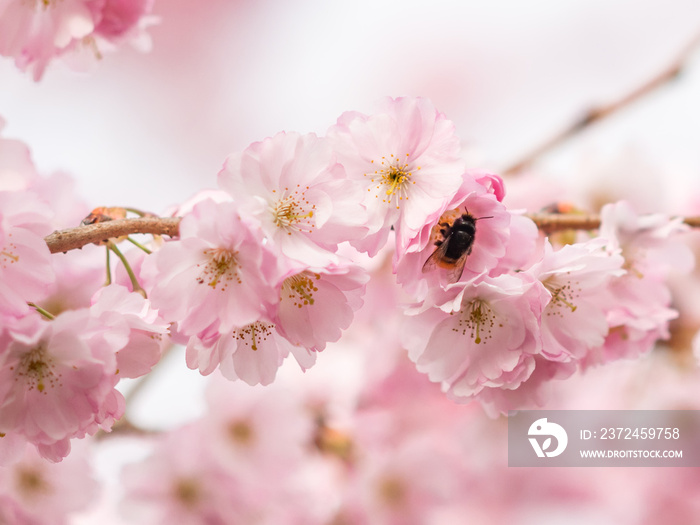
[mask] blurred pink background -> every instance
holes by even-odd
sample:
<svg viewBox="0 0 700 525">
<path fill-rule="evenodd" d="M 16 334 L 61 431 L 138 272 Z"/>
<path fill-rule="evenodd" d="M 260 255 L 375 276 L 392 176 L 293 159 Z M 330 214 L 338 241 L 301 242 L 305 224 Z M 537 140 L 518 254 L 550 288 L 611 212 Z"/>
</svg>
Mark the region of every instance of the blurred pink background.
<svg viewBox="0 0 700 525">
<path fill-rule="evenodd" d="M 420 95 L 428 97 L 457 125 L 457 132 L 475 153 L 475 163 L 496 170 L 512 161 L 594 104 L 610 101 L 664 67 L 700 30 L 700 4 L 694 0 L 479 1 L 391 2 L 359 1 L 350 3 L 313 0 L 294 2 L 212 0 L 202 3 L 172 0 L 155 2 L 160 24 L 151 28 L 153 51 L 145 55 L 127 48 L 106 56 L 89 74 L 77 74 L 55 62 L 38 85 L 16 70 L 10 60 L 0 60 L 0 112 L 8 122 L 4 135 L 24 140 L 31 146 L 36 164 L 45 172 L 61 168 L 79 179 L 79 188 L 92 205 L 133 205 L 159 212 L 201 188 L 215 186 L 215 176 L 227 154 L 281 130 L 323 133 L 341 112 L 352 109 L 369 111 L 380 96 Z M 581 157 L 609 155 L 624 146 L 637 145 L 652 161 L 677 163 L 695 174 L 700 166 L 700 103 L 697 96 L 699 79 L 697 53 L 683 77 L 603 125 L 591 130 L 548 159 L 558 177 L 565 176 Z"/>
</svg>

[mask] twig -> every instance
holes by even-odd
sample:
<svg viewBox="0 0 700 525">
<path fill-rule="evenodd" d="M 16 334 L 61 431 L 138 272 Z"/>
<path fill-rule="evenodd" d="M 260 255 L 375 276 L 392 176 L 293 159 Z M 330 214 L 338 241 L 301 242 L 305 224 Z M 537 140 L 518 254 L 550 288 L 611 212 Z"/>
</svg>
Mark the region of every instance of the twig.
<svg viewBox="0 0 700 525">
<path fill-rule="evenodd" d="M 566 214 L 530 214 L 526 215 L 537 225 L 538 229 L 545 233 L 550 233 L 569 229 L 582 230 L 593 230 L 600 227 L 600 216 L 595 214 L 586 215 Z M 688 217 L 683 219 L 684 223 L 695 228 L 700 228 L 700 217 Z"/>
<path fill-rule="evenodd" d="M 45 238 L 47 244 L 51 253 L 59 253 L 81 248 L 87 244 L 103 242 L 109 239 L 137 233 L 164 235 L 174 237 L 178 235 L 180 218 L 174 217 L 159 218 L 149 217 L 118 219 L 54 232 Z"/>
<path fill-rule="evenodd" d="M 635 88 L 614 102 L 591 108 L 578 119 L 535 148 L 518 161 L 501 171 L 502 174 L 512 174 L 522 170 L 533 163 L 539 158 L 589 126 L 619 111 L 677 77 L 681 72 L 686 62 L 696 46 L 700 43 L 700 35 L 696 35 L 689 44 L 684 47 L 676 58 L 664 69 L 643 84 Z"/>
<path fill-rule="evenodd" d="M 132 219 L 119 219 L 55 232 L 44 238 L 52 254 L 81 248 L 87 244 L 104 241 L 109 238 L 118 237 L 138 233 L 144 233 L 174 237 L 178 236 L 180 218 L 136 218 Z M 546 233 L 568 229 L 590 230 L 599 228 L 601 218 L 597 215 L 549 214 L 528 214 L 527 216 L 536 223 L 539 229 Z M 683 221 L 691 227 L 700 228 L 700 217 L 687 217 Z"/>
</svg>

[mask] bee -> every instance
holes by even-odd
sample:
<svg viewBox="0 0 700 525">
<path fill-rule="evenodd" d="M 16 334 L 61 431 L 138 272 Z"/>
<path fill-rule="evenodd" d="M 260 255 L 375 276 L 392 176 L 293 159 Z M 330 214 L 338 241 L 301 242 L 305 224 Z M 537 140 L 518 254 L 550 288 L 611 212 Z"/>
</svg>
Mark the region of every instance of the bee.
<svg viewBox="0 0 700 525">
<path fill-rule="evenodd" d="M 449 219 L 438 223 L 441 238 L 434 242 L 437 247 L 424 264 L 422 268 L 423 273 L 431 271 L 438 267 L 447 270 L 447 283 L 455 283 L 461 278 L 468 256 L 472 251 L 476 230 L 476 221 L 493 217 L 482 217 L 476 218 L 467 212 L 456 218 L 451 223 Z"/>
</svg>

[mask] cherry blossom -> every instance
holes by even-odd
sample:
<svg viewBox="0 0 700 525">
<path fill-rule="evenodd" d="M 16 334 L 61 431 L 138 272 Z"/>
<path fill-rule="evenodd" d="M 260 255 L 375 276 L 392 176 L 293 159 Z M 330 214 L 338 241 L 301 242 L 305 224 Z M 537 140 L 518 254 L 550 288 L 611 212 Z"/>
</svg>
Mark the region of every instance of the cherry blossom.
<svg viewBox="0 0 700 525">
<path fill-rule="evenodd" d="M 125 518 L 131 523 L 169 523 L 177 525 L 192 525 L 204 523 L 228 523 L 234 521 L 249 522 L 258 500 L 250 485 L 229 475 L 221 466 L 208 447 L 200 445 L 207 442 L 201 426 L 191 425 L 160 437 L 152 455 L 144 461 L 127 466 L 122 473 L 122 482 L 126 488 L 125 500 L 121 506 Z"/>
<path fill-rule="evenodd" d="M 38 176 L 28 147 L 22 141 L 0 137 L 0 191 L 9 191 L 26 190 Z M 0 115 L 0 132 L 5 125 L 4 119 Z"/>
<path fill-rule="evenodd" d="M 0 7 L 0 54 L 15 58 L 16 65 L 23 71 L 31 68 L 34 80 L 40 80 L 48 64 L 54 57 L 59 55 L 73 42 L 88 36 L 95 28 L 95 13 L 92 8 L 97 8 L 98 3 L 84 0 L 44 1 L 35 1 L 25 2 L 9 0 L 3 0 Z"/>
<path fill-rule="evenodd" d="M 560 381 L 570 377 L 579 369 L 577 360 L 563 361 L 552 361 L 541 355 L 535 355 L 533 363 L 533 369 L 529 377 L 513 389 L 498 387 L 486 387 L 476 397 L 486 413 L 492 418 L 496 418 L 500 415 L 508 415 L 511 411 L 544 408 L 551 399 L 555 381 Z"/>
<path fill-rule="evenodd" d="M 312 440 L 314 427 L 311 414 L 303 403 L 304 399 L 299 393 L 282 387 L 252 388 L 239 382 L 230 382 L 214 376 L 206 393 L 207 406 L 211 409 L 200 423 L 210 437 L 212 451 L 221 466 L 227 470 L 265 479 L 270 475 L 281 476 L 291 473 L 302 465 L 306 457 L 307 448 Z M 237 403 L 231 403 L 231 399 L 236 399 Z"/>
<path fill-rule="evenodd" d="M 302 272 L 291 275 L 284 280 L 281 286 L 281 296 L 276 315 L 280 332 L 294 344 L 315 351 L 322 351 L 328 342 L 334 342 L 340 339 L 342 329 L 348 328 L 353 318 L 353 314 L 362 304 L 362 296 L 365 284 L 369 277 L 359 266 L 350 266 L 346 264 L 321 268 L 310 268 Z"/>
<path fill-rule="evenodd" d="M 0 190 L 0 319 L 5 316 L 23 316 L 30 310 L 26 302 L 39 301 L 48 295 L 50 285 L 54 278 L 54 274 L 51 264 L 49 251 L 43 239 L 51 230 L 49 213 L 38 198 L 34 194 L 24 191 L 10 192 Z"/>
<path fill-rule="evenodd" d="M 70 438 L 94 434 L 100 429 L 109 430 L 115 420 L 123 415 L 124 403 L 122 395 L 113 388 L 116 383 L 116 352 L 126 344 L 128 339 L 127 327 L 105 326 L 85 309 L 65 312 L 51 321 L 41 321 L 37 313 L 31 313 L 6 327 L 0 338 L 0 433 L 18 433 L 37 446 L 41 455 L 53 461 L 58 461 L 70 451 Z"/>
<path fill-rule="evenodd" d="M 158 316 L 158 312 L 152 309 L 149 301 L 139 294 L 134 292 L 129 292 L 125 287 L 114 284 L 99 290 L 93 298 L 90 310 L 91 314 L 102 321 L 106 325 L 120 328 L 125 324 L 128 328 L 129 342 L 117 352 L 117 373 L 122 377 L 134 378 L 147 374 L 160 358 L 165 344 L 167 343 L 168 323 Z"/>
<path fill-rule="evenodd" d="M 431 381 L 441 382 L 449 398 L 466 401 L 488 387 L 515 388 L 529 377 L 534 368 L 534 356 L 542 350 L 539 329 L 540 318 L 546 299 L 540 285 L 523 275 L 517 274 L 484 279 L 473 285 L 459 283 L 451 287 L 446 294 L 447 300 L 437 308 L 428 308 L 407 319 L 404 342 L 419 371 L 427 374 Z"/>
<path fill-rule="evenodd" d="M 396 265 L 397 281 L 402 284 L 409 293 L 419 300 L 425 297 L 429 290 L 438 287 L 443 288 L 456 281 L 469 282 L 495 269 L 506 254 L 506 248 L 510 235 L 510 227 L 511 216 L 499 199 L 499 193 L 502 188 L 502 181 L 494 176 L 478 178 L 472 174 L 467 173 L 459 190 L 447 206 L 447 211 L 443 210 L 442 215 L 427 222 L 407 246 L 405 255 L 400 256 Z M 472 222 L 475 229 L 471 245 L 464 253 L 465 258 L 457 262 L 443 263 L 438 251 L 445 243 L 449 243 L 449 231 L 454 222 L 460 218 Z M 433 261 L 427 262 L 433 258 L 438 258 Z M 491 185 L 492 179 L 497 181 Z M 517 245 L 522 247 L 523 241 Z"/>
<path fill-rule="evenodd" d="M 555 252 L 547 241 L 543 260 L 527 271 L 543 284 L 550 297 L 542 316 L 541 331 L 543 343 L 542 354 L 549 359 L 563 361 L 573 358 L 581 359 L 589 349 L 602 345 L 608 332 L 607 312 L 614 300 L 609 294 L 607 285 L 612 278 L 621 276 L 626 272 L 622 270 L 623 258 L 618 254 L 613 254 L 605 251 L 605 239 L 598 238 L 588 242 L 565 246 Z"/>
<path fill-rule="evenodd" d="M 694 258 L 687 245 L 680 240 L 679 234 L 690 231 L 688 226 L 683 224 L 680 217 L 670 218 L 663 214 L 639 215 L 627 201 L 621 201 L 615 204 L 605 205 L 601 211 L 600 237 L 608 239 L 610 250 L 621 249 L 625 260 L 624 267 L 632 274 L 641 279 L 646 276 L 665 277 L 671 268 L 681 272 L 688 272 L 693 268 Z"/>
<path fill-rule="evenodd" d="M 649 351 L 657 340 L 669 338 L 668 323 L 679 315 L 671 306 L 671 292 L 665 280 L 671 270 L 682 273 L 689 272 L 694 263 L 692 252 L 677 237 L 688 229 L 679 219 L 670 219 L 662 214 L 638 215 L 629 203 L 622 201 L 613 205 L 606 205 L 601 212 L 601 235 L 608 240 L 608 249 L 613 252 L 619 250 L 624 259 L 623 267 L 627 272 L 610 283 L 610 291 L 616 302 L 607 312 L 607 319 L 610 331 L 604 343 L 588 356 L 585 362 L 586 366 L 621 358 L 630 358 Z"/>
<path fill-rule="evenodd" d="M 240 205 L 242 210 L 259 219 L 263 231 L 285 258 L 310 266 L 321 266 L 338 260 L 328 252 L 335 252 L 339 243 L 361 237 L 366 233 L 364 208 L 360 205 L 361 197 L 360 188 L 346 177 L 342 166 L 336 162 L 328 141 L 313 134 L 279 133 L 273 137 L 252 144 L 242 152 L 230 155 L 218 177 L 220 187 L 228 192 Z"/>
<path fill-rule="evenodd" d="M 433 435 L 408 436 L 401 440 L 397 446 L 377 450 L 365 449 L 363 460 L 352 472 L 348 485 L 342 493 L 343 502 L 336 519 L 342 523 L 367 524 L 377 523 L 415 525 L 431 523 L 442 509 L 464 496 L 466 486 L 466 477 L 461 467 L 459 455 L 455 454 L 454 444 L 450 438 Z"/>
<path fill-rule="evenodd" d="M 354 242 L 355 246 L 373 256 L 386 242 L 391 228 L 395 228 L 399 250 L 428 222 L 436 220 L 461 184 L 464 165 L 460 157 L 459 141 L 454 132 L 454 126 L 427 98 L 386 98 L 376 112 L 370 116 L 355 112 L 344 113 L 327 133 L 339 160 L 346 169 L 348 178 L 363 186 L 364 197 L 362 201 L 368 211 L 369 235 L 364 240 Z"/>
<path fill-rule="evenodd" d="M 237 206 L 231 202 L 217 203 L 205 201 L 196 205 L 191 213 L 182 218 L 179 239 L 167 243 L 145 261 L 143 271 L 154 287 L 148 291 L 150 300 L 164 318 L 177 323 L 177 331 L 186 336 L 193 336 L 217 323 L 222 333 L 255 322 L 267 312 L 268 305 L 276 302 L 277 263 L 268 246 L 262 243 L 260 231 L 255 221 L 240 214 Z"/>
<path fill-rule="evenodd" d="M 102 57 L 102 53 L 128 40 L 133 41 L 142 48 L 148 49 L 149 41 L 144 30 L 151 21 L 147 16 L 152 7 L 152 0 L 36 0 L 28 1 L 2 0 L 0 4 L 0 55 L 14 58 L 18 68 L 23 71 L 30 70 L 35 81 L 41 79 L 49 63 L 56 57 L 66 57 L 70 63 L 82 70 L 84 61 L 79 57 L 83 54 L 89 56 L 91 62 Z"/>
<path fill-rule="evenodd" d="M 40 456 L 33 447 L 27 447 L 17 456 L 16 461 L 12 466 L 0 468 L 0 508 L 7 509 L 10 501 L 24 515 L 22 519 L 9 520 L 2 523 L 31 523 L 53 525 L 63 525 L 67 523 L 71 513 L 84 509 L 94 502 L 97 495 L 99 486 L 93 476 L 87 446 L 77 446 L 66 460 L 56 464 L 50 463 Z M 3 516 L 0 510 L 0 521 Z"/>
<path fill-rule="evenodd" d="M 187 344 L 187 363 L 190 368 L 197 369 L 204 375 L 211 374 L 217 367 L 225 377 L 231 380 L 241 379 L 250 385 L 262 384 L 267 385 L 273 382 L 280 366 L 289 354 L 293 354 L 304 370 L 310 367 L 315 363 L 316 355 L 305 348 L 294 345 L 278 331 L 277 325 L 267 318 L 262 318 L 249 324 L 225 330 L 217 323 L 190 338 Z"/>
</svg>

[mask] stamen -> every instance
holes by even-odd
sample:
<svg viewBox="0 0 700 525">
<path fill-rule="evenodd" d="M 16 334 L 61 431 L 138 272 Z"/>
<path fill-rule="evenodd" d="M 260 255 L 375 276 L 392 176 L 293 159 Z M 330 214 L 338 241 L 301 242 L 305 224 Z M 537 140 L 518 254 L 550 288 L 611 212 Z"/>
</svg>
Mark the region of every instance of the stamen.
<svg viewBox="0 0 700 525">
<path fill-rule="evenodd" d="M 378 489 L 381 501 L 389 507 L 396 508 L 404 506 L 407 495 L 406 487 L 403 481 L 397 477 L 391 476 L 390 477 L 386 477 L 380 481 Z"/>
<path fill-rule="evenodd" d="M 409 199 L 408 183 L 414 184 L 417 182 L 411 179 L 413 172 L 421 169 L 420 166 L 413 168 L 409 160 L 410 154 L 405 153 L 406 162 L 401 162 L 397 156 L 391 154 L 389 158 L 381 157 L 380 166 L 373 174 L 364 174 L 365 177 L 370 177 L 370 183 L 377 183 L 374 187 L 377 193 L 374 198 L 379 198 L 383 192 L 382 202 L 389 203 L 396 202 L 396 209 L 400 208 L 398 201 Z M 368 191 L 372 191 L 371 186 Z M 370 163 L 374 163 L 373 159 Z"/>
<path fill-rule="evenodd" d="M 20 257 L 15 253 L 17 246 L 9 239 L 9 241 L 7 245 L 3 247 L 0 253 L 0 267 L 6 268 L 10 265 L 15 263 L 19 261 Z M 12 233 L 8 233 L 8 238 L 12 237 Z"/>
<path fill-rule="evenodd" d="M 294 230 L 309 233 L 315 228 L 315 224 L 311 220 L 314 216 L 316 206 L 310 203 L 305 196 L 305 191 L 309 189 L 308 185 L 303 190 L 299 184 L 296 189 L 290 193 L 289 187 L 284 189 L 285 196 L 280 199 L 270 206 L 271 213 L 272 211 L 274 224 L 279 228 L 285 229 L 290 236 Z"/>
<path fill-rule="evenodd" d="M 174 481 L 173 490 L 175 499 L 185 507 L 190 508 L 194 508 L 200 503 L 202 495 L 200 484 L 196 479 L 190 478 L 181 478 Z"/>
<path fill-rule="evenodd" d="M 239 341 L 239 344 L 250 347 L 250 350 L 257 351 L 259 343 L 264 341 L 271 335 L 275 325 L 271 323 L 267 323 L 258 321 L 240 329 L 234 330 L 232 336 Z"/>
<path fill-rule="evenodd" d="M 253 429 L 247 421 L 243 420 L 237 420 L 231 422 L 227 427 L 227 433 L 233 442 L 240 445 L 248 445 L 254 440 L 255 434 Z"/>
<path fill-rule="evenodd" d="M 19 493 L 27 500 L 31 500 L 39 496 L 43 493 L 46 494 L 50 492 L 50 486 L 42 476 L 40 471 L 29 466 L 25 466 L 17 469 L 15 473 L 15 485 L 17 488 Z"/>
<path fill-rule="evenodd" d="M 313 295 L 319 289 L 314 285 L 314 280 L 320 280 L 320 274 L 312 274 L 304 272 L 290 277 L 285 280 L 282 286 L 282 295 L 287 294 L 287 297 L 293 301 L 294 305 L 300 308 L 310 305 L 313 305 L 315 301 Z"/>
<path fill-rule="evenodd" d="M 41 393 L 45 393 L 46 387 L 52 387 L 61 386 L 61 374 L 55 374 L 53 370 L 53 359 L 47 353 L 41 342 L 38 346 L 32 349 L 23 356 L 16 371 L 16 381 L 23 379 L 26 383 L 30 391 L 35 388 Z"/>
<path fill-rule="evenodd" d="M 210 258 L 197 278 L 197 281 L 200 285 L 205 283 L 215 289 L 221 285 L 220 290 L 225 292 L 230 281 L 234 280 L 239 284 L 242 282 L 238 271 L 240 267 L 236 257 L 238 252 L 228 250 L 222 248 L 206 249 L 203 254 Z"/>
<path fill-rule="evenodd" d="M 545 287 L 552 295 L 551 300 L 545 311 L 547 315 L 557 315 L 563 318 L 562 308 L 568 308 L 572 313 L 576 311 L 577 307 L 573 300 L 578 299 L 580 292 L 579 283 L 567 281 L 563 284 L 559 281 L 562 277 L 553 276 L 542 282 Z"/>
<path fill-rule="evenodd" d="M 494 313 L 487 303 L 480 299 L 474 299 L 459 312 L 461 316 L 457 327 L 452 331 L 459 332 L 466 336 L 469 331 L 469 337 L 474 340 L 475 344 L 480 344 L 481 342 L 492 338 L 492 330 L 496 323 L 496 317 Z M 502 327 L 501 322 L 497 326 Z"/>
</svg>

